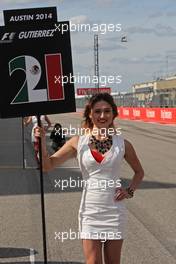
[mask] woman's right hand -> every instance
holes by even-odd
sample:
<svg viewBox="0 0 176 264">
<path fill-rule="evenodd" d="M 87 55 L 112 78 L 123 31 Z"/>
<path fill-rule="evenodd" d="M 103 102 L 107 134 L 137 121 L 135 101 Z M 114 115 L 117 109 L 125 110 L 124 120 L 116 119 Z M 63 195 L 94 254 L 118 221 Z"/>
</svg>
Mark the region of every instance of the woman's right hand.
<svg viewBox="0 0 176 264">
<path fill-rule="evenodd" d="M 34 129 L 34 133 L 35 137 L 37 137 L 44 138 L 45 136 L 45 128 L 44 127 L 36 126 Z"/>
</svg>

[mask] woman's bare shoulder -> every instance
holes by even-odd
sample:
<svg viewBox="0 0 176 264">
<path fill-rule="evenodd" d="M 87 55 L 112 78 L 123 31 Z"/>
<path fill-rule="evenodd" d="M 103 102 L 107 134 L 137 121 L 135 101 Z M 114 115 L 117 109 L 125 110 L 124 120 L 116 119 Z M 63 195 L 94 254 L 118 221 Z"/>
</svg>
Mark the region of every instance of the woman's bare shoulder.
<svg viewBox="0 0 176 264">
<path fill-rule="evenodd" d="M 129 140 L 125 139 L 124 140 L 125 148 L 126 152 L 129 151 L 130 152 L 134 152 L 134 148 L 133 145 Z"/>
<path fill-rule="evenodd" d="M 124 140 L 125 145 L 127 148 L 133 145 L 131 143 L 129 140 L 125 139 Z"/>
</svg>

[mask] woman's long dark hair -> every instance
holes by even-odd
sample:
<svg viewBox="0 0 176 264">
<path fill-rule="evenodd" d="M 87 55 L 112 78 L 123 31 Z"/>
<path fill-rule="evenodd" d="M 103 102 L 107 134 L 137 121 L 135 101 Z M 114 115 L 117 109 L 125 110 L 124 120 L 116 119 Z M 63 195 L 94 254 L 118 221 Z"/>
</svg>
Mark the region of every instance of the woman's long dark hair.
<svg viewBox="0 0 176 264">
<path fill-rule="evenodd" d="M 91 110 L 97 102 L 101 101 L 105 101 L 106 102 L 112 107 L 113 115 L 113 121 L 115 117 L 118 116 L 118 112 L 117 107 L 112 96 L 110 94 L 106 93 L 100 93 L 93 95 L 89 100 L 86 106 L 85 107 L 84 113 L 83 115 L 84 119 L 82 125 L 82 127 L 87 128 L 93 129 L 93 125 L 92 121 L 89 116 L 91 112 Z M 113 122 L 111 126 L 114 127 L 114 126 Z"/>
</svg>

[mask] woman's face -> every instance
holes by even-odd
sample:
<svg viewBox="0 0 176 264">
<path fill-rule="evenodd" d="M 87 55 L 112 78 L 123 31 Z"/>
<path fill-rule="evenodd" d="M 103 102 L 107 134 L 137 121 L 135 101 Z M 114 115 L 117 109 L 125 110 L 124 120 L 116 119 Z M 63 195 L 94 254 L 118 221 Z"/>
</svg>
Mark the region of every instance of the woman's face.
<svg viewBox="0 0 176 264">
<path fill-rule="evenodd" d="M 96 103 L 95 104 L 91 110 L 91 112 L 89 116 L 91 119 L 93 123 L 94 127 L 101 128 L 110 128 L 108 127 L 112 124 L 113 118 L 113 113 L 111 105 L 105 101 L 102 100 Z"/>
</svg>

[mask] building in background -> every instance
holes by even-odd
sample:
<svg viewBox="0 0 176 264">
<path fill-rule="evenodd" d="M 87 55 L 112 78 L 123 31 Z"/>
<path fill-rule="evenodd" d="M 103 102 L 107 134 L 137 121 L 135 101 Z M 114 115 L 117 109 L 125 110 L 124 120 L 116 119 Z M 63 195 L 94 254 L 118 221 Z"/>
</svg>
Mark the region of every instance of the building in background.
<svg viewBox="0 0 176 264">
<path fill-rule="evenodd" d="M 133 92 L 134 102 L 135 106 L 152 107 L 176 107 L 176 76 L 172 76 L 164 79 L 159 78 L 153 81 L 149 82 L 134 84 L 132 88 Z"/>
<path fill-rule="evenodd" d="M 176 107 L 176 76 L 172 76 L 164 79 L 159 78 L 153 81 L 145 82 L 141 83 L 137 83 L 132 86 L 132 91 L 130 92 L 111 92 L 111 94 L 114 98 L 115 102 L 119 108 L 120 106 L 131 107 Z M 82 95 L 85 93 L 81 90 L 81 95 L 76 94 L 76 102 L 77 108 L 84 108 L 88 98 L 90 97 L 90 93 L 86 95 Z M 86 89 L 88 89 L 86 87 L 85 92 L 86 93 L 87 93 Z M 107 92 L 106 90 L 103 92 Z M 90 89 L 87 90 L 90 91 Z"/>
</svg>

